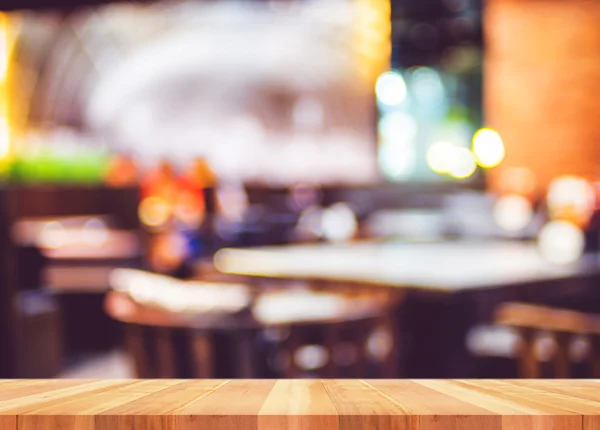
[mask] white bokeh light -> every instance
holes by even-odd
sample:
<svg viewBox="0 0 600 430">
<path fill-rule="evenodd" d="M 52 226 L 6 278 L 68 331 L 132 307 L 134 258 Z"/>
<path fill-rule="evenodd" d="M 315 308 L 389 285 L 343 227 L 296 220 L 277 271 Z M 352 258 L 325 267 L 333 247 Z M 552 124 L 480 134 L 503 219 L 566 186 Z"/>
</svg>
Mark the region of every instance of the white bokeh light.
<svg viewBox="0 0 600 430">
<path fill-rule="evenodd" d="M 383 74 L 378 78 L 376 85 L 376 94 L 379 101 L 383 104 L 389 106 L 396 106 L 401 104 L 405 100 L 407 93 L 407 89 L 406 84 L 401 74 L 397 72 L 390 71 Z"/>
<path fill-rule="evenodd" d="M 518 232 L 524 229 L 531 222 L 533 215 L 533 210 L 530 202 L 524 197 L 517 195 L 508 195 L 500 198 L 494 205 L 493 214 L 496 224 L 504 230 L 508 232 Z"/>
<path fill-rule="evenodd" d="M 470 177 L 475 173 L 477 166 L 474 155 L 468 149 L 459 147 L 454 149 L 451 154 L 448 171 L 452 177 L 459 179 L 464 179 Z"/>
<path fill-rule="evenodd" d="M 570 222 L 562 221 L 551 221 L 543 227 L 539 234 L 538 241 L 538 247 L 543 257 L 550 262 L 557 264 L 569 264 L 578 260 L 582 254 L 584 249 L 584 233 L 580 228 Z"/>
<path fill-rule="evenodd" d="M 455 146 L 448 142 L 437 142 L 431 145 L 427 153 L 427 163 L 431 170 L 437 173 L 447 173 L 451 167 L 453 152 L 456 149 Z"/>
<path fill-rule="evenodd" d="M 477 158 L 477 162 L 480 166 L 488 168 L 496 166 L 502 162 L 505 156 L 505 149 L 504 144 L 499 134 L 494 130 L 488 128 L 484 128 L 476 132 L 473 138 L 473 152 Z"/>
<path fill-rule="evenodd" d="M 328 240 L 332 242 L 344 242 L 350 240 L 356 233 L 359 226 L 354 213 L 345 203 L 337 203 L 324 211 L 322 215 L 322 228 L 323 236 Z"/>
</svg>

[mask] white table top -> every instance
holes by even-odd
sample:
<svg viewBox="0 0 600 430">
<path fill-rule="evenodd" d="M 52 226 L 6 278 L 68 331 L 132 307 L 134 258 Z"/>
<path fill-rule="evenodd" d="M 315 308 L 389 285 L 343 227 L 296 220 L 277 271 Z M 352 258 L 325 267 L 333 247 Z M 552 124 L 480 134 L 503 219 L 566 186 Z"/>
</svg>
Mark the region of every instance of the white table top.
<svg viewBox="0 0 600 430">
<path fill-rule="evenodd" d="M 567 266 L 554 265 L 543 260 L 538 253 L 535 244 L 503 241 L 458 241 L 454 242 L 420 243 L 404 243 L 400 242 L 380 243 L 365 242 L 343 245 L 321 244 L 266 247 L 249 249 L 222 249 L 215 257 L 215 264 L 218 270 L 227 273 L 268 277 L 355 281 L 404 288 L 431 289 L 450 292 L 472 289 L 492 288 L 496 286 L 557 279 L 600 272 L 597 258 L 593 256 L 583 258 L 577 263 Z"/>
</svg>

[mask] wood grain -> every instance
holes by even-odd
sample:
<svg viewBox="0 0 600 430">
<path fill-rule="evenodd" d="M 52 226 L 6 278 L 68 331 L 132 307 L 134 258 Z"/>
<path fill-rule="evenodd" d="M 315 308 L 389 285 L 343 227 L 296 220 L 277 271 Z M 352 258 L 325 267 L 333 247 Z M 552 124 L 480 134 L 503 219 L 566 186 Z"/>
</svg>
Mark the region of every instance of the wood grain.
<svg viewBox="0 0 600 430">
<path fill-rule="evenodd" d="M 371 429 L 388 430 L 406 430 L 418 428 L 418 417 L 409 409 L 397 403 L 364 381 L 356 380 L 326 380 L 324 385 L 339 414 L 339 430 L 367 430 Z"/>
<path fill-rule="evenodd" d="M 419 416 L 419 429 L 427 430 L 440 429 L 488 429 L 493 430 L 502 428 L 502 418 L 499 414 L 427 387 L 417 382 L 406 381 L 374 380 L 367 382 L 398 403 L 404 405 Z"/>
<path fill-rule="evenodd" d="M 208 429 L 215 430 L 256 430 L 258 426 L 258 415 L 262 406 L 276 383 L 276 380 L 235 380 L 229 382 L 214 392 L 180 412 L 176 417 L 174 428 L 184 430 Z"/>
<path fill-rule="evenodd" d="M 258 423 L 258 430 L 267 430 L 280 428 L 294 430 L 338 430 L 338 412 L 321 381 L 307 380 L 281 380 L 276 383 L 259 412 Z"/>
<path fill-rule="evenodd" d="M 228 381 L 210 380 L 180 381 L 169 387 L 132 401 L 104 411 L 96 416 L 95 425 L 96 430 L 124 430 L 128 429 L 145 430 L 171 430 L 175 428 L 175 419 L 174 415 L 224 385 Z"/>
<path fill-rule="evenodd" d="M 78 397 L 69 401 L 58 404 L 42 407 L 18 416 L 18 430 L 54 430 L 59 428 L 63 430 L 95 430 L 95 415 L 99 414 L 108 409 L 113 408 L 126 402 L 132 401 L 176 384 L 176 381 L 168 380 L 157 381 L 153 380 L 146 381 L 135 381 L 129 384 L 111 390 Z"/>
<path fill-rule="evenodd" d="M 278 380 L 126 380 L 104 381 L 58 380 L 1 380 L 0 385 L 0 430 L 286 430 L 560 430 L 600 430 L 600 380 Z"/>
</svg>

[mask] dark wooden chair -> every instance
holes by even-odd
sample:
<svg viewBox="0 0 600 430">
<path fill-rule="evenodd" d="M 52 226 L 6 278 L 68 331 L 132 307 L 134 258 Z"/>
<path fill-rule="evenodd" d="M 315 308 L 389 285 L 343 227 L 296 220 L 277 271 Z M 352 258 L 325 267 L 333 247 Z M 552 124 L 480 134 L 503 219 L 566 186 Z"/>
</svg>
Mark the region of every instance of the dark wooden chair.
<svg viewBox="0 0 600 430">
<path fill-rule="evenodd" d="M 287 293 L 265 292 L 261 290 L 253 294 L 252 302 L 246 307 L 235 312 L 215 314 L 196 312 L 181 312 L 139 302 L 125 291 L 114 291 L 108 294 L 105 304 L 106 311 L 113 318 L 125 324 L 127 346 L 138 378 L 261 378 L 346 377 L 350 378 L 373 377 L 397 377 L 396 331 L 391 313 L 396 302 L 390 299 L 385 290 L 375 290 L 369 293 L 357 292 L 314 293 L 316 298 L 338 300 L 344 306 L 319 314 L 304 315 L 299 311 L 273 317 L 263 311 L 269 307 L 280 306 Z"/>
<path fill-rule="evenodd" d="M 587 377 L 600 377 L 600 316 L 591 315 L 569 310 L 551 308 L 537 305 L 518 303 L 505 303 L 498 308 L 495 319 L 497 324 L 512 327 L 518 330 L 520 335 L 519 356 L 519 376 L 523 378 L 541 378 L 541 365 L 545 358 L 552 361 L 553 376 L 559 378 L 571 378 L 573 366 L 576 362 L 584 362 L 587 367 Z M 544 349 L 541 339 L 546 340 Z"/>
</svg>

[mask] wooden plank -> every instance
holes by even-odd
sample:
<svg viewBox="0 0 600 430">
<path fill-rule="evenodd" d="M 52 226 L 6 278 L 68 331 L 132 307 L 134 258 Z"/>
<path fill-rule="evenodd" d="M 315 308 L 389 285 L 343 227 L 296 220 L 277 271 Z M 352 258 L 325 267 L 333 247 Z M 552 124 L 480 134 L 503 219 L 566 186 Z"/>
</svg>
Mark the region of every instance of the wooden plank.
<svg viewBox="0 0 600 430">
<path fill-rule="evenodd" d="M 104 411 L 164 389 L 176 385 L 179 381 L 171 380 L 148 380 L 146 381 L 132 381 L 130 384 L 107 391 L 79 397 L 65 402 L 44 407 L 19 415 L 18 422 L 18 430 L 95 430 L 95 415 Z"/>
<path fill-rule="evenodd" d="M 18 381 L 0 384 L 0 430 L 257 430 L 491 430 L 600 430 L 600 381 L 490 380 L 234 380 L 137 380 L 121 381 L 31 380 L 19 385 Z"/>
<path fill-rule="evenodd" d="M 228 381 L 214 380 L 195 381 L 181 381 L 173 386 L 102 412 L 95 417 L 95 430 L 127 430 L 131 429 L 142 430 L 171 430 L 175 428 L 175 420 L 174 415 L 194 403 L 200 400 L 225 384 Z"/>
<path fill-rule="evenodd" d="M 505 381 L 518 386 L 531 387 L 551 393 L 561 394 L 583 399 L 600 402 L 600 381 L 580 380 L 569 381 L 561 380 L 532 380 L 525 379 L 521 380 L 507 380 Z"/>
<path fill-rule="evenodd" d="M 23 397 L 29 395 L 40 393 L 46 393 L 55 390 L 85 384 L 85 381 L 77 380 L 49 380 L 45 381 L 33 380 L 28 384 L 23 384 L 11 386 L 0 386 L 0 402 L 9 400 Z"/>
<path fill-rule="evenodd" d="M 42 405 L 49 405 L 61 402 L 67 399 L 112 388 L 126 384 L 122 381 L 78 381 L 82 383 L 72 386 L 48 391 L 32 393 L 28 394 L 22 393 L 22 397 L 14 398 L 0 402 L 0 430 L 17 430 L 17 415 L 31 410 Z M 39 381 L 32 380 L 30 386 L 35 387 Z"/>
<path fill-rule="evenodd" d="M 369 430 L 373 429 L 384 430 L 406 430 L 418 428 L 418 418 L 413 411 L 399 404 L 364 381 L 358 380 L 324 380 L 323 384 L 335 407 L 339 414 L 339 430 Z"/>
<path fill-rule="evenodd" d="M 529 400 L 517 398 L 490 390 L 479 387 L 462 384 L 458 381 L 442 380 L 435 381 L 431 380 L 421 380 L 417 383 L 464 401 L 502 415 L 502 429 L 529 430 L 582 430 L 582 416 L 566 410 L 545 405 Z"/>
<path fill-rule="evenodd" d="M 60 403 L 86 395 L 104 391 L 108 391 L 115 388 L 131 384 L 131 381 L 122 381 L 114 380 L 112 381 L 88 381 L 76 386 L 59 389 L 48 392 L 26 395 L 22 397 L 0 402 L 0 416 L 7 415 L 16 415 L 29 412 L 35 409 Z"/>
<path fill-rule="evenodd" d="M 502 418 L 499 414 L 432 389 L 412 381 L 371 380 L 367 382 L 385 395 L 419 415 L 419 430 L 458 429 L 473 429 L 500 430 L 502 426 Z"/>
<path fill-rule="evenodd" d="M 338 413 L 322 382 L 317 380 L 281 380 L 276 383 L 259 412 L 258 421 L 258 430 L 286 429 L 301 430 L 339 430 Z"/>
<path fill-rule="evenodd" d="M 258 430 L 258 414 L 274 386 L 276 382 L 275 380 L 232 380 L 204 398 L 181 411 L 175 417 L 175 426 L 177 430 L 195 430 L 199 429 L 222 430 Z"/>
<path fill-rule="evenodd" d="M 548 392 L 543 389 L 543 384 L 538 383 L 534 385 L 524 386 L 514 384 L 509 381 L 498 381 L 490 380 L 488 381 L 464 381 L 464 383 L 480 387 L 517 398 L 537 402 L 541 404 L 559 408 L 575 413 L 583 415 L 584 428 L 587 430 L 590 428 L 600 429 L 600 402 L 587 399 L 579 398 L 566 394 Z"/>
</svg>

